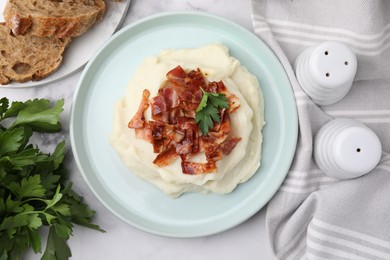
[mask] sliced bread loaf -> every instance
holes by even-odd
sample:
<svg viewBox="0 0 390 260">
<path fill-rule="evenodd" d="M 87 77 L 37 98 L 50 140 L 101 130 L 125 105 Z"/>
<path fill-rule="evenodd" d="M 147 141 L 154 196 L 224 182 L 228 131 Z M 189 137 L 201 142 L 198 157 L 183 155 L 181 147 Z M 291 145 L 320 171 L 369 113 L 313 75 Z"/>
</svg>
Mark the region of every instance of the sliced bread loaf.
<svg viewBox="0 0 390 260">
<path fill-rule="evenodd" d="M 15 35 L 23 35 L 27 33 L 38 36 L 47 36 L 59 38 L 75 37 L 81 35 L 91 27 L 95 23 L 102 18 L 105 10 L 105 5 L 104 0 L 8 0 L 3 14 L 7 24 L 12 30 Z"/>
<path fill-rule="evenodd" d="M 0 23 L 0 84 L 3 85 L 7 84 L 12 81 L 23 82 L 30 80 L 39 80 L 47 76 L 58 68 L 62 61 L 62 55 L 66 47 L 70 41 L 70 38 L 62 39 L 43 37 L 39 37 L 31 35 L 25 35 L 15 36 L 10 29 L 5 23 Z"/>
</svg>

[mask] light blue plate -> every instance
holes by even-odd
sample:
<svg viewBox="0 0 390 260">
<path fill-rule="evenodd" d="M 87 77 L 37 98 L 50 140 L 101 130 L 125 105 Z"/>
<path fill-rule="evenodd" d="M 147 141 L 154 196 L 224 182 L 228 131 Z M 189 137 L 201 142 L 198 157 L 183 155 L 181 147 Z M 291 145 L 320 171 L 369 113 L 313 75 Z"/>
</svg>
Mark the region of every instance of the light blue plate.
<svg viewBox="0 0 390 260">
<path fill-rule="evenodd" d="M 70 130 L 71 142 L 76 161 L 86 182 L 99 200 L 118 217 L 136 227 L 155 234 L 173 237 L 195 237 L 213 234 L 232 228 L 252 216 L 266 204 L 281 184 L 290 166 L 296 147 L 298 123 L 295 102 L 290 84 L 283 68 L 271 50 L 256 36 L 230 21 L 202 13 L 182 12 L 180 13 L 167 13 L 149 17 L 127 26 L 112 37 L 86 66 L 75 92 L 71 115 Z M 246 183 L 239 185 L 235 191 L 226 195 L 215 195 L 186 194 L 177 199 L 171 199 L 154 186 L 140 179 L 125 166 L 109 142 L 113 115 L 114 103 L 124 96 L 126 87 L 135 70 L 147 56 L 157 55 L 162 49 L 197 47 L 211 43 L 222 43 L 230 49 L 230 54 L 238 59 L 259 79 L 265 99 L 265 115 L 266 125 L 264 129 L 263 155 L 260 168 L 253 178 Z"/>
</svg>

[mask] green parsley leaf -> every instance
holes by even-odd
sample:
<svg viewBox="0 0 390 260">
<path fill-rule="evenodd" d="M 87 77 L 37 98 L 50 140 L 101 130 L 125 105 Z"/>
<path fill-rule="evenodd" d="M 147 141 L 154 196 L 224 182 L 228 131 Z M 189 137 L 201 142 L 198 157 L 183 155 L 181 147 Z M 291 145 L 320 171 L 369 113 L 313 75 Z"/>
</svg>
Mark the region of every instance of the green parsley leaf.
<svg viewBox="0 0 390 260">
<path fill-rule="evenodd" d="M 26 226 L 30 223 L 30 217 L 27 215 L 18 214 L 16 215 L 4 218 L 0 226 L 0 231 L 7 230 L 12 230 L 12 232 L 17 230 L 15 228 Z"/>
<path fill-rule="evenodd" d="M 209 95 L 209 99 L 213 106 L 219 108 L 229 108 L 229 104 L 227 100 L 226 95 L 222 94 L 219 94 L 211 93 L 211 95 Z"/>
<path fill-rule="evenodd" d="M 19 127 L 12 130 L 8 130 L 1 133 L 0 134 L 0 156 L 4 155 L 5 154 L 13 152 L 17 152 L 21 146 L 25 143 L 25 138 L 24 138 L 27 133 L 28 130 L 24 129 L 23 127 Z"/>
<path fill-rule="evenodd" d="M 21 259 L 21 255 L 30 245 L 30 243 L 27 232 L 25 227 L 21 228 L 20 228 L 16 234 L 12 242 L 13 242 L 12 254 L 11 252 L 10 254 L 11 255 L 10 259 Z"/>
<path fill-rule="evenodd" d="M 59 237 L 56 232 L 54 226 L 52 226 L 49 231 L 48 240 L 46 247 L 46 249 L 41 259 L 42 260 L 67 260 L 70 256 L 71 258 L 71 252 L 69 247 L 67 244 L 65 239 Z"/>
<path fill-rule="evenodd" d="M 198 124 L 203 135 L 207 134 L 210 128 L 211 129 L 213 126 L 213 122 L 211 118 L 208 114 L 204 113 L 198 112 L 195 117 L 195 123 L 197 123 Z"/>
<path fill-rule="evenodd" d="M 5 202 L 4 207 L 4 212 L 11 213 L 19 213 L 23 211 L 23 207 L 21 207 L 22 203 L 21 201 L 17 200 L 12 200 L 10 195 L 8 197 Z"/>
<path fill-rule="evenodd" d="M 195 118 L 195 122 L 199 125 L 202 135 L 206 135 L 209 131 L 214 126 L 214 122 L 220 122 L 219 108 L 228 108 L 229 104 L 224 94 L 211 93 L 207 92 L 202 89 L 203 95 L 201 101 L 198 106 L 196 112 Z"/>
<path fill-rule="evenodd" d="M 19 109 L 16 120 L 11 127 L 22 125 L 28 125 L 33 128 L 34 131 L 43 132 L 54 132 L 59 131 L 61 127 L 59 114 L 63 111 L 64 100 L 63 99 L 59 101 L 51 108 L 49 100 L 43 99 L 35 99 L 31 101 L 27 101 L 24 105 L 18 105 L 15 111 Z M 14 115 L 14 112 L 11 114 Z"/>
<path fill-rule="evenodd" d="M 12 182 L 8 187 L 13 193 L 15 195 L 19 198 L 32 197 L 36 197 L 40 198 L 44 197 L 45 193 L 45 189 L 42 187 L 40 179 L 40 175 L 36 174 L 38 175 L 31 176 L 27 178 L 22 179 L 20 184 L 18 183 Z"/>
<path fill-rule="evenodd" d="M 0 156 L 11 152 L 15 152 L 18 150 L 22 143 L 24 139 L 24 128 L 17 128 L 9 131 L 5 131 L 2 133 L 0 133 Z"/>
<path fill-rule="evenodd" d="M 53 216 L 53 215 L 46 212 L 41 213 L 43 214 L 46 219 L 46 222 L 47 220 L 48 224 L 52 224 L 53 220 L 57 219 L 56 218 L 56 216 Z"/>
<path fill-rule="evenodd" d="M 29 215 L 29 220 L 28 227 L 32 229 L 38 229 L 41 225 L 42 227 L 42 221 L 40 217 L 39 219 L 39 215 L 36 213 L 32 214 Z"/>
<path fill-rule="evenodd" d="M 51 158 L 54 164 L 54 169 L 57 169 L 62 162 L 64 158 L 65 152 L 65 141 L 61 141 L 57 146 L 55 150 L 51 156 Z"/>
<path fill-rule="evenodd" d="M 29 149 L 24 150 L 19 153 L 12 155 L 1 157 L 0 158 L 0 163 L 6 164 L 7 162 L 11 164 L 12 165 L 12 169 L 17 170 L 22 170 L 24 167 L 29 166 L 35 166 L 40 162 L 46 161 L 48 157 L 48 155 L 43 154 L 37 149 L 33 148 L 29 148 Z"/>
<path fill-rule="evenodd" d="M 52 210 L 59 213 L 64 216 L 67 217 L 72 215 L 70 209 L 69 205 L 64 203 L 63 204 L 57 203 L 56 205 L 52 206 Z"/>
<path fill-rule="evenodd" d="M 17 101 L 13 102 L 12 101 L 11 107 L 8 108 L 8 110 L 4 111 L 2 118 L 1 118 L 2 120 L 6 118 L 15 117 L 17 116 L 19 112 L 27 106 L 27 101 L 26 103 Z M 8 100 L 7 101 L 8 103 Z"/>
<path fill-rule="evenodd" d="M 47 197 L 48 196 L 52 196 L 55 192 L 55 190 L 59 181 L 61 177 L 62 176 L 60 176 L 51 172 L 45 174 L 41 181 L 42 186 L 45 188 Z"/>
<path fill-rule="evenodd" d="M 70 220 L 66 218 L 60 214 L 57 214 L 57 218 L 58 217 L 54 223 L 54 227 L 57 235 L 61 238 L 67 240 L 72 235 L 73 231 L 73 226 Z"/>
<path fill-rule="evenodd" d="M 201 88 L 201 89 L 203 93 L 203 94 L 202 98 L 197 108 L 196 112 L 199 112 L 207 106 L 207 103 L 209 94 L 202 89 L 204 88 Z"/>
<path fill-rule="evenodd" d="M 39 234 L 38 229 L 26 228 L 28 234 L 29 240 L 31 244 L 32 248 L 33 249 L 35 253 L 37 253 L 41 251 L 41 238 Z"/>
<path fill-rule="evenodd" d="M 47 204 L 46 209 L 48 209 L 52 207 L 58 202 L 60 201 L 63 195 L 60 192 L 60 186 L 58 186 L 54 195 L 52 199 L 47 201 Z"/>
</svg>

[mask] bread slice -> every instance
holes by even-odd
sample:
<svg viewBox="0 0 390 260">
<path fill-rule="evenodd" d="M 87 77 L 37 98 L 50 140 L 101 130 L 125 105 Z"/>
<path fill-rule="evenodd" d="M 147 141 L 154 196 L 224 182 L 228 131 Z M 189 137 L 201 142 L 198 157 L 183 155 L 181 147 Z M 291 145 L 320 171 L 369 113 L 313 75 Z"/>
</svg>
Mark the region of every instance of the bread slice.
<svg viewBox="0 0 390 260">
<path fill-rule="evenodd" d="M 62 55 L 66 47 L 70 41 L 70 38 L 62 39 L 43 37 L 39 37 L 31 35 L 25 35 L 15 36 L 9 27 L 7 27 L 5 23 L 0 23 L 0 84 L 5 85 L 12 81 L 23 82 L 30 80 L 39 80 L 47 76 L 58 68 L 62 61 Z"/>
<path fill-rule="evenodd" d="M 7 24 L 12 30 L 15 35 L 23 35 L 27 33 L 38 36 L 47 36 L 61 38 L 75 37 L 81 35 L 86 31 L 94 24 L 101 19 L 105 11 L 105 5 L 104 0 L 8 0 L 3 15 Z"/>
</svg>

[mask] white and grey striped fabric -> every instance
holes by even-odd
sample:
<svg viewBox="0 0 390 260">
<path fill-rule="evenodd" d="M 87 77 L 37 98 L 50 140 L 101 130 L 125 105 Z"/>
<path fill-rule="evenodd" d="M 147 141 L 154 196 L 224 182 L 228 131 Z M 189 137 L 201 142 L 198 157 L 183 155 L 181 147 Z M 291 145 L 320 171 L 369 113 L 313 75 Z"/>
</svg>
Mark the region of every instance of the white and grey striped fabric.
<svg viewBox="0 0 390 260">
<path fill-rule="evenodd" d="M 277 193 L 268 204 L 266 220 L 267 230 L 272 247 L 277 259 L 390 259 L 390 28 L 390 0 L 252 0 L 252 18 L 255 33 L 265 41 L 278 57 L 286 70 L 295 94 L 299 118 L 299 138 L 295 157 L 287 177 Z M 334 118 L 340 117 L 353 118 L 359 120 L 376 132 L 382 142 L 383 152 L 379 165 L 370 173 L 360 178 L 342 181 L 326 176 L 318 168 L 313 160 L 313 137 L 322 125 Z M 358 56 L 358 71 L 353 85 L 347 96 L 336 104 L 324 107 L 320 107 L 313 103 L 298 84 L 291 65 L 302 50 L 326 40 L 338 41 L 347 44 Z"/>
</svg>

